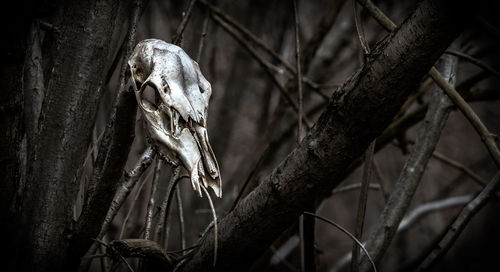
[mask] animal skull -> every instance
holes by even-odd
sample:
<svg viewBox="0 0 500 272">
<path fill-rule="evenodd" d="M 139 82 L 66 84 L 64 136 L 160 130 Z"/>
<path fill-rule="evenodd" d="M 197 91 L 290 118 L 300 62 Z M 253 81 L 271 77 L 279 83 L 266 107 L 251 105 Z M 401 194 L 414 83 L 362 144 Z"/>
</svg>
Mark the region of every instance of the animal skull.
<svg viewBox="0 0 500 272">
<path fill-rule="evenodd" d="M 208 105 L 211 92 L 211 85 L 203 76 L 197 63 L 190 58 L 180 47 L 155 39 L 147 39 L 138 43 L 128 61 L 129 68 L 134 82 L 132 84 L 134 88 L 137 101 L 144 117 L 147 135 L 152 144 L 165 160 L 174 165 L 183 165 L 189 172 L 193 189 L 201 195 L 200 181 L 205 188 L 211 187 L 218 197 L 222 196 L 220 172 L 214 153 L 210 145 L 206 128 Z M 147 87 L 151 87 L 159 98 L 156 103 L 149 102 L 143 95 Z"/>
</svg>

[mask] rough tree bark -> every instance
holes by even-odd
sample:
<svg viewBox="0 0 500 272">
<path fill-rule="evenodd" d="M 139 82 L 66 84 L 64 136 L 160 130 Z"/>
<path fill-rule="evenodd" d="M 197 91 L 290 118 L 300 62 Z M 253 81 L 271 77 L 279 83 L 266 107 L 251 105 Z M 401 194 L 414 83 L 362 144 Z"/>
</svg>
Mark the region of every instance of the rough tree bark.
<svg viewBox="0 0 500 272">
<path fill-rule="evenodd" d="M 137 106 L 135 96 L 132 90 L 126 90 L 128 64 L 123 60 L 119 76 L 120 82 L 110 117 L 99 146 L 99 152 L 94 164 L 93 174 L 87 190 L 87 198 L 82 209 L 82 213 L 74 227 L 66 260 L 64 266 L 66 270 L 75 270 L 80 263 L 80 259 L 93 243 L 92 239 L 98 236 L 114 196 L 119 186 L 119 182 L 122 175 L 135 134 L 135 129 Z M 135 0 L 132 6 L 128 22 L 128 31 L 124 41 L 123 59 L 128 59 L 136 43 L 136 33 L 137 23 L 147 1 Z"/>
<path fill-rule="evenodd" d="M 213 248 L 213 234 L 207 235 L 192 259 L 185 264 L 184 271 L 213 270 L 234 270 L 238 267 L 248 267 L 272 242 L 285 228 L 295 221 L 304 209 L 316 199 L 322 199 L 341 181 L 340 177 L 348 166 L 362 154 L 369 144 L 389 123 L 396 114 L 410 92 L 434 63 L 463 27 L 465 11 L 465 3 L 444 0 L 423 2 L 411 16 L 397 29 L 382 41 L 378 45 L 362 68 L 352 75 L 332 97 L 327 108 L 311 131 L 293 152 L 292 151 L 272 173 L 230 213 L 219 224 L 219 245 L 217 266 L 212 268 Z"/>
<path fill-rule="evenodd" d="M 32 271 L 60 270 L 67 249 L 72 223 L 73 207 L 79 187 L 76 182 L 79 169 L 83 163 L 90 137 L 99 99 L 102 93 L 101 86 L 105 76 L 115 23 L 114 18 L 120 5 L 119 1 L 89 1 L 54 2 L 56 13 L 61 15 L 52 34 L 55 38 L 53 54 L 46 75 L 46 91 L 38 124 L 34 133 L 33 147 L 27 150 L 27 163 L 26 184 L 16 211 L 16 217 L 1 223 L 10 225 L 14 231 L 8 234 L 7 245 L 11 254 L 7 264 L 7 270 Z"/>
</svg>

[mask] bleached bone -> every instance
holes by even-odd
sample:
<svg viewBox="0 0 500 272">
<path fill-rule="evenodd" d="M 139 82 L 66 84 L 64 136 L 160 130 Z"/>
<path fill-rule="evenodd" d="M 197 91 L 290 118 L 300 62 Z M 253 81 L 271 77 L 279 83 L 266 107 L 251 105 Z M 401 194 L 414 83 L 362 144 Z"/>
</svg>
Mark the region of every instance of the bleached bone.
<svg viewBox="0 0 500 272">
<path fill-rule="evenodd" d="M 222 188 L 219 167 L 212 149 L 210 145 L 206 128 L 209 98 L 211 94 L 211 85 L 203 76 L 197 63 L 193 60 L 178 46 L 155 39 L 147 39 L 138 43 L 129 59 L 128 63 L 132 77 L 137 101 L 144 117 L 147 135 L 152 144 L 165 160 L 174 165 L 180 165 L 186 168 L 190 174 L 193 189 L 201 195 L 200 185 L 206 187 L 211 187 L 218 197 L 222 197 Z M 151 87 L 159 97 L 158 102 L 154 104 L 145 99 L 143 95 L 147 87 Z"/>
</svg>

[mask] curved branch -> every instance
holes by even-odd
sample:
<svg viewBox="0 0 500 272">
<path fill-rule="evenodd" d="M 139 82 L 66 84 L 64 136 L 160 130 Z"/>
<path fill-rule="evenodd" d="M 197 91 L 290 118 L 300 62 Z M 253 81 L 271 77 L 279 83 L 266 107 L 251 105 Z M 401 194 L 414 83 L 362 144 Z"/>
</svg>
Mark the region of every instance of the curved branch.
<svg viewBox="0 0 500 272">
<path fill-rule="evenodd" d="M 500 172 L 499 171 L 482 191 L 464 207 L 452 224 L 449 226 L 448 230 L 439 242 L 435 245 L 433 249 L 416 270 L 417 271 L 422 271 L 427 269 L 435 263 L 437 259 L 444 255 L 447 251 L 450 248 L 472 218 L 487 202 L 500 185 Z"/>
</svg>

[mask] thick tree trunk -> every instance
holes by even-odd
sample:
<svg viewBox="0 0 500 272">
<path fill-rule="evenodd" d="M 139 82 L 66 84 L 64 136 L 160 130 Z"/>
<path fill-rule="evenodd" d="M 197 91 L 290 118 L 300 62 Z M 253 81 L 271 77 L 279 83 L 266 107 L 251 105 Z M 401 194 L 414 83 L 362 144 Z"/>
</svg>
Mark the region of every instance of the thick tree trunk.
<svg viewBox="0 0 500 272">
<path fill-rule="evenodd" d="M 273 241 L 285 228 L 295 221 L 304 209 L 316 199 L 323 199 L 340 181 L 346 168 L 362 154 L 369 144 L 391 121 L 410 92 L 419 82 L 436 60 L 459 33 L 463 26 L 465 12 L 461 2 L 443 0 L 439 1 L 424 1 L 413 14 L 405 22 L 378 45 L 363 67 L 348 79 L 333 96 L 327 108 L 311 131 L 295 150 L 250 194 L 219 223 L 217 262 L 217 266 L 212 268 L 213 252 L 213 234 L 207 235 L 199 249 L 184 267 L 184 271 L 213 270 L 224 270 L 233 271 L 240 267 L 248 267 Z"/>
<path fill-rule="evenodd" d="M 8 270 L 25 271 L 55 271 L 60 270 L 67 248 L 72 225 L 73 207 L 79 187 L 76 181 L 85 156 L 91 133 L 98 102 L 102 93 L 101 87 L 106 71 L 111 43 L 111 39 L 115 25 L 114 20 L 120 1 L 101 1 L 72 1 L 61 3 L 61 20 L 54 23 L 55 28 L 52 34 L 55 38 L 53 53 L 46 75 L 46 91 L 40 114 L 40 118 L 33 136 L 33 147 L 27 150 L 27 164 L 26 183 L 20 199 L 16 217 L 2 223 L 18 228 L 9 234 L 7 247 L 11 253 Z"/>
</svg>

